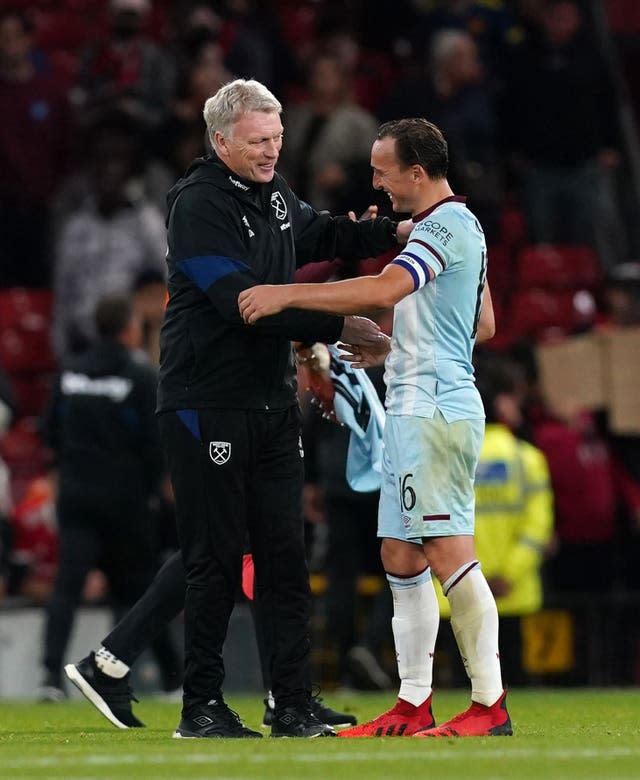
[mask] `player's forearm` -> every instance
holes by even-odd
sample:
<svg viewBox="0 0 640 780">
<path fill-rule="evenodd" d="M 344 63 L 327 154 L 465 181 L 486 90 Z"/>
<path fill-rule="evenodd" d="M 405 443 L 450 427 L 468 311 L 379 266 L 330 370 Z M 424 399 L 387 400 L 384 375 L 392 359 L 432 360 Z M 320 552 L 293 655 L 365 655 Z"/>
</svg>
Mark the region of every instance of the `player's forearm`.
<svg viewBox="0 0 640 780">
<path fill-rule="evenodd" d="M 488 282 L 487 282 L 484 288 L 481 313 L 476 336 L 476 343 L 481 343 L 490 339 L 495 335 L 496 328 L 495 319 L 491 295 Z"/>
<path fill-rule="evenodd" d="M 320 284 L 297 284 L 285 286 L 284 300 L 286 308 L 299 308 L 346 315 L 357 314 L 374 310 L 388 308 L 396 302 L 390 299 L 389 292 L 379 277 L 362 277 L 360 278 Z"/>
</svg>

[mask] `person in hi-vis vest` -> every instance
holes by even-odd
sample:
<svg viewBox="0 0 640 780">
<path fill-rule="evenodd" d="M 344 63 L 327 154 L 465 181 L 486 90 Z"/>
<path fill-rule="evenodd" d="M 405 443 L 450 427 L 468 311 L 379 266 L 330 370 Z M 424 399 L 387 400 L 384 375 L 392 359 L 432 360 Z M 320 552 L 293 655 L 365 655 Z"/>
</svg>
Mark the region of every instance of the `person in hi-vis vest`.
<svg viewBox="0 0 640 780">
<path fill-rule="evenodd" d="M 521 616 L 537 612 L 543 605 L 543 591 L 542 568 L 547 547 L 551 540 L 554 525 L 553 498 L 547 461 L 540 450 L 516 435 L 522 420 L 514 373 L 504 359 L 493 354 L 475 360 L 476 380 L 485 407 L 486 428 L 475 480 L 476 508 L 475 536 L 478 558 L 494 596 L 500 617 L 500 652 L 505 683 L 511 686 L 528 682 L 522 663 Z M 448 601 L 437 583 L 436 588 L 442 617 L 450 617 Z"/>
</svg>

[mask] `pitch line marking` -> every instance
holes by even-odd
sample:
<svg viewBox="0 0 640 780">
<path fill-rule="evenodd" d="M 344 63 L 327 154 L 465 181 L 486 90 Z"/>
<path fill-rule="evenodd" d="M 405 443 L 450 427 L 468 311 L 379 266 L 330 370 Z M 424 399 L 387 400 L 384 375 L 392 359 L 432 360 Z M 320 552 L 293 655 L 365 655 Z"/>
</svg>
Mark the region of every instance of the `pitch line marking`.
<svg viewBox="0 0 640 780">
<path fill-rule="evenodd" d="M 640 756 L 640 748 L 629 748 L 614 747 L 610 749 L 580 748 L 563 748 L 543 750 L 532 748 L 500 749 L 485 748 L 463 754 L 435 752 L 421 752 L 417 750 L 394 751 L 387 753 L 360 751 L 329 755 L 321 753 L 287 757 L 291 763 L 332 763 L 396 761 L 400 759 L 418 759 L 422 761 L 440 761 L 507 758 L 522 759 L 534 757 L 548 759 L 614 759 Z M 79 766 L 111 766 L 137 764 L 157 765 L 175 759 L 178 753 L 173 752 L 145 757 L 143 753 L 113 755 L 107 754 L 82 757 L 76 756 L 60 756 L 41 758 L 5 758 L 2 762 L 3 767 L 44 767 L 68 765 Z M 263 764 L 272 760 L 272 755 L 251 755 L 243 752 L 230 755 L 215 754 L 216 765 L 241 763 L 248 764 Z M 212 752 L 189 753 L 183 752 L 179 753 L 181 763 L 197 765 L 211 762 L 214 756 Z"/>
</svg>

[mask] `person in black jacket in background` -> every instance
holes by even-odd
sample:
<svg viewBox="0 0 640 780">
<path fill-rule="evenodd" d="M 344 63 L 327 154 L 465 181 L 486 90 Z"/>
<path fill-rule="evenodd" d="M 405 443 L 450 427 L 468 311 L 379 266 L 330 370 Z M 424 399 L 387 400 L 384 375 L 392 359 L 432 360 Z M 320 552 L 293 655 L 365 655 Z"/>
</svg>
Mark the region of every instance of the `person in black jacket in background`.
<svg viewBox="0 0 640 780">
<path fill-rule="evenodd" d="M 153 577 L 155 566 L 153 537 L 148 515 L 150 497 L 157 488 L 164 469 L 157 422 L 154 415 L 157 375 L 154 369 L 136 358 L 142 335 L 141 324 L 129 297 L 112 295 L 102 298 L 96 308 L 96 326 L 100 339 L 96 345 L 71 359 L 61 372 L 43 421 L 43 437 L 57 455 L 58 485 L 57 512 L 60 542 L 58 569 L 52 596 L 47 606 L 43 659 L 46 675 L 41 692 L 42 698 L 53 699 L 56 691 L 63 697 L 61 682 L 62 662 L 87 573 L 98 564 L 107 573 L 113 605 L 120 609 L 130 607 L 142 594 Z"/>
<path fill-rule="evenodd" d="M 408 236 L 408 225 L 397 226 L 385 217 L 362 221 L 317 212 L 298 198 L 275 170 L 282 142 L 281 104 L 260 82 L 239 79 L 226 85 L 205 102 L 204 116 L 214 153 L 196 160 L 168 195 L 168 304 L 161 332 L 161 358 L 158 403 L 161 436 L 174 488 L 179 539 L 186 572 L 185 631 L 186 657 L 182 717 L 174 737 L 257 737 L 224 702 L 222 650 L 240 579 L 243 548 L 248 534 L 254 559 L 275 703 L 271 736 L 315 737 L 335 734 L 312 713 L 308 670 L 310 593 L 304 545 L 301 507 L 303 460 L 292 341 L 376 341 L 378 328 L 368 319 L 289 311 L 263 320 L 257 328 L 244 326 L 237 307 L 238 292 L 257 283 L 291 283 L 296 267 L 312 261 L 341 257 L 345 262 L 379 254 L 397 245 L 396 230 Z"/>
</svg>

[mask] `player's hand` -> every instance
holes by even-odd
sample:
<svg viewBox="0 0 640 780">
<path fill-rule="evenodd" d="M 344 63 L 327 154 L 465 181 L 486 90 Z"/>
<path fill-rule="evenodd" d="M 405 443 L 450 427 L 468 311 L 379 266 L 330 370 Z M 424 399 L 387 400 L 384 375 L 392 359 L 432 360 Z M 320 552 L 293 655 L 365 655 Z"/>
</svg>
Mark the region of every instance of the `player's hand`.
<svg viewBox="0 0 640 780">
<path fill-rule="evenodd" d="M 263 317 L 278 313 L 286 307 L 283 285 L 259 285 L 245 289 L 241 292 L 238 298 L 238 302 L 239 310 L 243 320 L 247 324 L 252 324 Z"/>
<path fill-rule="evenodd" d="M 413 221 L 409 219 L 398 222 L 396 230 L 396 236 L 398 244 L 402 245 L 406 244 L 411 233 L 413 229 L 414 225 Z"/>
<path fill-rule="evenodd" d="M 385 333 L 379 333 L 376 343 L 369 345 L 358 345 L 343 343 L 337 345 L 343 354 L 340 356 L 342 360 L 351 364 L 352 368 L 368 368 L 383 364 L 385 359 L 391 348 L 391 340 Z"/>
<path fill-rule="evenodd" d="M 342 331 L 340 335 L 340 340 L 350 344 L 374 345 L 378 342 L 381 332 L 380 327 L 373 321 L 365 317 L 353 315 L 349 315 L 344 317 L 344 323 Z"/>
<path fill-rule="evenodd" d="M 355 211 L 348 211 L 348 216 L 351 221 L 363 221 L 375 219 L 378 215 L 378 206 L 372 204 L 364 211 L 360 218 L 356 218 Z"/>
<path fill-rule="evenodd" d="M 311 402 L 320 410 L 325 418 L 335 422 L 335 412 L 334 405 L 335 389 L 330 374 L 331 357 L 326 344 L 318 342 L 309 347 L 304 347 L 299 343 L 295 343 L 296 357 L 298 368 L 298 380 L 299 386 L 303 387 L 312 394 Z"/>
</svg>

